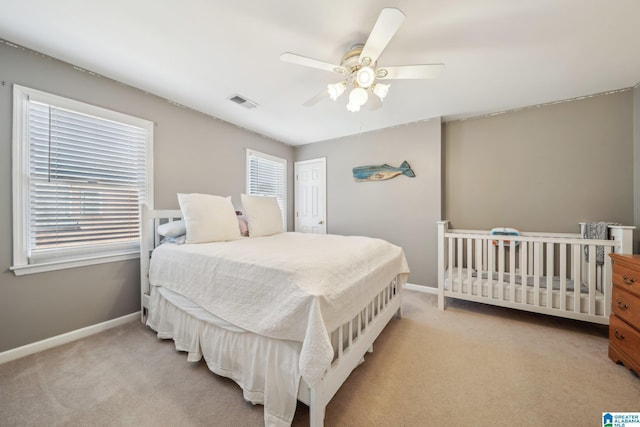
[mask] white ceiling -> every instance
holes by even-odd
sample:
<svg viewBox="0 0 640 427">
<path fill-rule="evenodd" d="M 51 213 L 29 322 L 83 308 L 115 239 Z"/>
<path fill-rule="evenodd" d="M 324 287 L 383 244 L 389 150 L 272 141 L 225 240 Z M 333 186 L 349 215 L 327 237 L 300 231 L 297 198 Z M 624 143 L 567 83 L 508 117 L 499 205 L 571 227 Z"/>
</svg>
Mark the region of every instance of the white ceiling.
<svg viewBox="0 0 640 427">
<path fill-rule="evenodd" d="M 640 0 L 454 0 L 334 0 L 312 1 L 286 0 L 94 0 L 1 0 L 0 37 L 9 41 L 141 89 L 291 145 L 298 145 L 438 117 L 447 120 L 501 111 L 635 86 L 640 80 Z M 345 95 L 335 103 L 327 97 L 311 108 L 302 105 L 340 77 L 336 74 L 279 61 L 279 55 L 287 51 L 337 64 L 351 45 L 365 41 L 382 7 L 397 7 L 407 15 L 404 23 L 378 60 L 379 65 L 446 63 L 446 68 L 439 78 L 431 80 L 393 80 L 382 108 L 354 113 L 347 112 Z M 258 103 L 261 107 L 250 111 L 227 100 L 236 93 Z"/>
</svg>

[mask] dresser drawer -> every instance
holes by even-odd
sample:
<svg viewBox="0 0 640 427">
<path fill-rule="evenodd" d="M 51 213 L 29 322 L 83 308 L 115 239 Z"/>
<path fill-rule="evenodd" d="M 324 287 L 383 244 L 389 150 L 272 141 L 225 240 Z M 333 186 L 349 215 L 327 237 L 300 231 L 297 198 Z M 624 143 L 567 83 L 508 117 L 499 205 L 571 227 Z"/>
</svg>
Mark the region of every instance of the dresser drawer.
<svg viewBox="0 0 640 427">
<path fill-rule="evenodd" d="M 610 345 L 618 349 L 632 360 L 636 364 L 640 364 L 640 333 L 614 315 L 610 317 L 609 340 Z"/>
<path fill-rule="evenodd" d="M 625 320 L 628 323 L 640 330 L 640 297 L 627 292 L 618 286 L 614 286 L 612 292 L 612 310 L 618 318 Z"/>
<path fill-rule="evenodd" d="M 613 268 L 612 280 L 614 285 L 620 286 L 623 289 L 635 295 L 640 296 L 640 271 L 629 267 L 622 263 L 615 262 Z"/>
</svg>

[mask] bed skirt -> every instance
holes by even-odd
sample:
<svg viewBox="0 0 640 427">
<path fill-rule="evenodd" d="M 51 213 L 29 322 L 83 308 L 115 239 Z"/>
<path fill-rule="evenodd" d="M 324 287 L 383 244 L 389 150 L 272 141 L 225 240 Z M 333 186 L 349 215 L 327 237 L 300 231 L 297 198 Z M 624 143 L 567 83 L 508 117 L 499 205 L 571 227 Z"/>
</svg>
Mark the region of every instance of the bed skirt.
<svg viewBox="0 0 640 427">
<path fill-rule="evenodd" d="M 187 352 L 187 361 L 196 362 L 204 358 L 209 369 L 216 374 L 232 379 L 242 388 L 244 398 L 251 403 L 264 405 L 264 418 L 265 426 L 290 426 L 295 412 L 301 377 L 298 366 L 299 355 L 302 344 L 298 342 L 275 339 L 254 334 L 231 325 L 217 324 L 211 321 L 210 314 L 203 309 L 191 304 L 182 309 L 163 296 L 157 287 L 152 287 L 147 325 L 157 332 L 158 339 L 174 339 L 176 350 Z"/>
</svg>

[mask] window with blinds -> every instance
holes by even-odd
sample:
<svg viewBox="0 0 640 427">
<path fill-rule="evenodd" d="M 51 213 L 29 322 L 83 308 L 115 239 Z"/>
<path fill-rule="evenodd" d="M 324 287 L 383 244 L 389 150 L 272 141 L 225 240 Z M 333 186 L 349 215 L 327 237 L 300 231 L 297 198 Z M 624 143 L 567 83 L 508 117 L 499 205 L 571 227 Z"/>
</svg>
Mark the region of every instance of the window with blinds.
<svg viewBox="0 0 640 427">
<path fill-rule="evenodd" d="M 23 229 L 16 234 L 22 237 L 21 248 L 14 261 L 16 265 L 46 263 L 72 259 L 129 253 L 134 253 L 139 249 L 140 229 L 139 206 L 150 198 L 150 146 L 152 138 L 152 123 L 144 120 L 22 87 L 14 89 L 14 102 L 19 102 L 20 108 L 16 110 L 20 125 L 14 143 L 20 151 L 18 165 L 22 170 L 14 184 L 14 192 L 22 193 L 16 198 L 21 206 L 15 206 L 20 216 Z"/>
<path fill-rule="evenodd" d="M 287 187 L 286 183 L 287 167 L 287 160 L 281 158 L 256 151 L 247 149 L 247 194 L 253 195 L 272 196 L 276 197 L 282 213 L 284 229 L 286 230 L 287 226 L 286 214 L 287 210 Z"/>
</svg>

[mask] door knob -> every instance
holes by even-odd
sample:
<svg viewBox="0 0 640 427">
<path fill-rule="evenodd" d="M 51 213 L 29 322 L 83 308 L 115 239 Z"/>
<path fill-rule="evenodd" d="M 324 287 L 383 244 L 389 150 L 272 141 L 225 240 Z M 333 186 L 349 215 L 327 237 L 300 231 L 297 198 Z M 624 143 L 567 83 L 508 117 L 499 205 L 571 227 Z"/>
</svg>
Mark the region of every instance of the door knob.
<svg viewBox="0 0 640 427">
<path fill-rule="evenodd" d="M 323 224 L 324 223 L 323 220 L 319 220 L 318 224 Z"/>
</svg>

